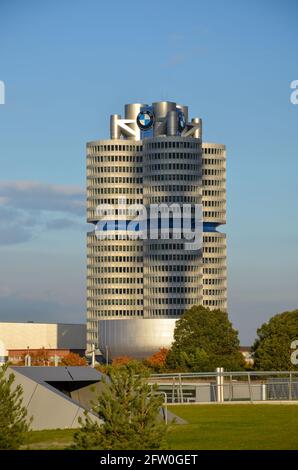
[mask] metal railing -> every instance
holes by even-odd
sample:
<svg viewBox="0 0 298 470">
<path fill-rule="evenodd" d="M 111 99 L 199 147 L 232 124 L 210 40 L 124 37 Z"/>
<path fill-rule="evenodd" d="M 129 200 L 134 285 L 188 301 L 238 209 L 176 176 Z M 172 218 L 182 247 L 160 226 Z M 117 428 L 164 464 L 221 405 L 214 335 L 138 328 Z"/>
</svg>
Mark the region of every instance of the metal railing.
<svg viewBox="0 0 298 470">
<path fill-rule="evenodd" d="M 167 397 L 167 403 L 208 403 L 216 402 L 220 403 L 231 402 L 262 402 L 285 401 L 298 401 L 298 371 L 269 371 L 247 372 L 226 372 L 222 371 L 216 372 L 157 374 L 152 374 L 149 379 L 149 383 L 153 384 L 156 383 L 159 391 L 165 393 Z"/>
</svg>

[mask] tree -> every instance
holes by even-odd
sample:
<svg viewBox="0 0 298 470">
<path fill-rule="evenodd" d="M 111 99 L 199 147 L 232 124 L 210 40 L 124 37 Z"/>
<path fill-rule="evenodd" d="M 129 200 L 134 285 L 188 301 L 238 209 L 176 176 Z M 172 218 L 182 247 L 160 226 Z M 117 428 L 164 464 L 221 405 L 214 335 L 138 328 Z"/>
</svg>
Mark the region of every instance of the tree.
<svg viewBox="0 0 298 470">
<path fill-rule="evenodd" d="M 167 355 L 169 351 L 169 350 L 165 348 L 161 348 L 161 349 L 151 356 L 146 359 L 144 363 L 151 369 L 152 369 L 156 372 L 161 372 L 165 367 Z"/>
<path fill-rule="evenodd" d="M 24 365 L 25 363 L 25 358 L 28 353 L 31 357 L 31 365 L 34 366 L 47 366 L 51 365 L 50 356 L 50 354 L 48 350 L 47 351 L 44 347 L 35 351 L 31 351 L 29 350 L 25 353 L 22 355 L 22 359 L 23 360 L 19 361 L 18 365 Z"/>
<path fill-rule="evenodd" d="M 263 324 L 257 331 L 258 338 L 255 341 L 252 348 L 254 355 L 254 365 L 257 370 L 298 370 L 298 366 L 291 363 L 291 354 L 294 352 L 291 349 L 291 344 L 293 340 L 298 339 L 298 310 L 288 311 L 273 316 L 268 322 Z"/>
<path fill-rule="evenodd" d="M 44 347 L 32 353 L 31 356 L 31 364 L 37 366 L 43 366 L 50 365 L 50 356 L 49 351 L 47 351 Z"/>
<path fill-rule="evenodd" d="M 31 420 L 27 421 L 27 411 L 23 404 L 23 391 L 21 386 L 19 385 L 12 390 L 12 387 L 15 377 L 12 372 L 7 378 L 6 372 L 9 365 L 0 366 L 0 449 L 5 450 L 9 450 L 18 449 L 25 441 L 30 425 Z"/>
<path fill-rule="evenodd" d="M 61 365 L 66 366 L 87 366 L 87 362 L 85 358 L 80 356 L 81 355 L 71 352 L 64 356 L 61 361 Z"/>
<path fill-rule="evenodd" d="M 93 422 L 91 417 L 86 412 L 84 423 L 81 419 L 81 429 L 74 435 L 75 449 L 125 450 L 150 449 L 160 449 L 164 441 L 167 428 L 159 415 L 159 410 L 163 402 L 163 397 L 154 393 L 148 384 L 145 376 L 136 375 L 134 367 L 124 366 L 110 369 L 110 377 L 102 394 L 94 404 L 92 410 L 104 422 L 100 425 Z"/>
<path fill-rule="evenodd" d="M 171 370 L 200 372 L 201 371 L 212 371 L 217 367 L 223 367 L 227 370 L 241 370 L 244 366 L 244 360 L 242 355 L 239 350 L 239 344 L 238 333 L 233 327 L 228 318 L 227 313 L 219 310 L 211 310 L 202 306 L 195 306 L 186 311 L 176 323 L 174 334 L 174 343 L 166 358 L 166 366 Z"/>
<path fill-rule="evenodd" d="M 128 356 L 116 356 L 112 361 L 112 366 L 119 366 L 126 365 L 133 361 L 134 359 Z"/>
<path fill-rule="evenodd" d="M 126 367 L 133 370 L 135 374 L 146 375 L 148 374 L 148 368 L 144 362 L 133 358 L 128 356 L 117 356 L 119 357 L 115 357 L 112 361 L 112 365 L 108 365 L 105 370 L 105 371 L 102 370 L 103 373 L 105 373 L 109 374 L 109 371 L 115 369 L 113 368 L 121 367 L 125 366 Z"/>
</svg>

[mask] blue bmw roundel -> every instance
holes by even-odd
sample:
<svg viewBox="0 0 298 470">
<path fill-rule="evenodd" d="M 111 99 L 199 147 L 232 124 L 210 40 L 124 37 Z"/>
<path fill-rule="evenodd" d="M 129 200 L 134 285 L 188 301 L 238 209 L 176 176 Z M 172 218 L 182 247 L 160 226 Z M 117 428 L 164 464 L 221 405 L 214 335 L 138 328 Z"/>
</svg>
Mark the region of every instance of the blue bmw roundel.
<svg viewBox="0 0 298 470">
<path fill-rule="evenodd" d="M 184 114 L 185 113 L 180 112 L 179 114 L 178 121 L 178 127 L 180 132 L 185 129 L 186 124 L 186 120 Z"/>
<path fill-rule="evenodd" d="M 154 118 L 153 114 L 151 111 L 147 110 L 146 111 L 142 111 L 138 114 L 137 118 L 137 122 L 138 126 L 141 130 L 147 130 L 151 128 L 153 124 Z"/>
</svg>

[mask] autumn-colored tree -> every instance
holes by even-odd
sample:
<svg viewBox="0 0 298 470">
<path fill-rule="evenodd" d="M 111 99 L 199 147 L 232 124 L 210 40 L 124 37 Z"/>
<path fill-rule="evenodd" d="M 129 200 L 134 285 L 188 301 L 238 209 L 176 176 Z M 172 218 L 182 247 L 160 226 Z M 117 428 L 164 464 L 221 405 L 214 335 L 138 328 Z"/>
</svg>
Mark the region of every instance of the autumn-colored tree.
<svg viewBox="0 0 298 470">
<path fill-rule="evenodd" d="M 34 352 L 29 352 L 29 353 L 31 357 L 31 364 L 35 366 L 46 366 L 50 365 L 50 358 L 49 353 L 44 347 Z"/>
<path fill-rule="evenodd" d="M 87 362 L 85 358 L 80 356 L 81 355 L 71 352 L 62 358 L 62 359 L 60 364 L 64 366 L 87 366 Z"/>
<path fill-rule="evenodd" d="M 102 374 L 106 375 L 106 373 L 107 375 L 111 366 L 104 364 L 96 364 L 95 366 L 95 370 L 96 370 Z"/>
<path fill-rule="evenodd" d="M 134 361 L 134 359 L 128 356 L 117 356 L 119 357 L 115 357 L 112 361 L 112 366 L 121 366 L 126 365 L 133 361 Z"/>
<path fill-rule="evenodd" d="M 31 365 L 34 366 L 47 366 L 52 365 L 50 360 L 50 356 L 48 351 L 43 347 L 35 351 L 31 351 L 29 350 L 25 353 L 22 355 L 22 359 L 21 360 L 17 362 L 17 365 L 21 366 L 25 365 L 25 359 L 27 355 L 30 355 L 31 359 Z"/>
<path fill-rule="evenodd" d="M 132 370 L 137 374 L 145 374 L 149 373 L 148 367 L 149 366 L 142 361 L 141 361 L 128 356 L 119 356 L 114 358 L 111 365 L 107 366 L 106 370 L 101 372 L 109 374 L 111 370 L 112 370 L 119 367 L 127 367 Z"/>
<path fill-rule="evenodd" d="M 160 372 L 165 369 L 165 365 L 167 356 L 169 350 L 165 348 L 161 348 L 161 349 L 146 359 L 145 364 L 151 369 L 152 369 L 157 372 Z"/>
</svg>

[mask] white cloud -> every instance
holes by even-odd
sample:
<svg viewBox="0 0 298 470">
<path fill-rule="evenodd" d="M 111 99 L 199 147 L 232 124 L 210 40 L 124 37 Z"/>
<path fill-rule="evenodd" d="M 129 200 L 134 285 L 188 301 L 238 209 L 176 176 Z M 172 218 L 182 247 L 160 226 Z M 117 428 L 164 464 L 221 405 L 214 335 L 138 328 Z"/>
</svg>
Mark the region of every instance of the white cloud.
<svg viewBox="0 0 298 470">
<path fill-rule="evenodd" d="M 3 204 L 20 209 L 46 211 L 56 211 L 65 212 L 78 215 L 84 215 L 85 207 L 85 192 L 80 186 L 62 185 L 57 185 L 45 183 L 29 181 L 13 181 L 11 182 L 0 182 L 0 204 Z"/>
<path fill-rule="evenodd" d="M 11 182 L 0 182 L 0 245 L 9 245 L 27 242 L 45 230 L 77 229 L 81 230 L 84 228 L 85 208 L 85 192 L 80 186 L 57 185 L 45 183 L 28 181 L 13 181 Z M 57 217 L 58 212 L 61 216 Z"/>
</svg>

